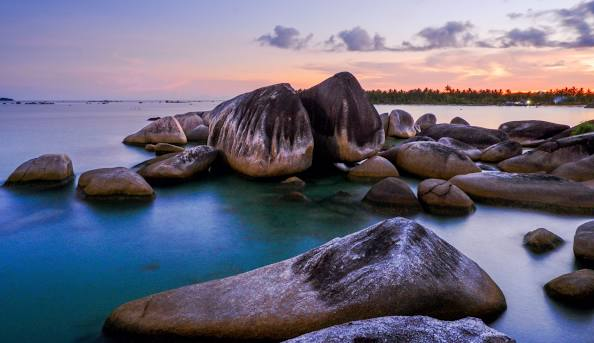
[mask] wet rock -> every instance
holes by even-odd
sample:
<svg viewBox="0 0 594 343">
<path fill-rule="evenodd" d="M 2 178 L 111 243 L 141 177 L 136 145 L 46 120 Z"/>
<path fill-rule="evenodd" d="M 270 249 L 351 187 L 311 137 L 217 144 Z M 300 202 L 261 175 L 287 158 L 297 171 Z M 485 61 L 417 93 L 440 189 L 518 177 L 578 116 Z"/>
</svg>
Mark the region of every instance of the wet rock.
<svg viewBox="0 0 594 343">
<path fill-rule="evenodd" d="M 470 125 L 469 122 L 462 118 L 457 116 L 458 117 L 454 117 L 450 122 L 450 124 L 462 125 L 466 125 L 468 126 Z"/>
<path fill-rule="evenodd" d="M 388 136 L 389 130 L 389 114 L 387 113 L 383 113 L 381 114 L 380 115 L 380 119 L 382 123 L 382 126 L 384 130 L 385 135 Z"/>
<path fill-rule="evenodd" d="M 486 172 L 457 176 L 449 180 L 453 184 L 459 187 L 474 200 L 498 205 L 536 208 L 555 212 L 572 213 L 594 214 L 594 190 L 584 187 L 579 183 L 544 174 L 519 174 L 500 172 Z"/>
<path fill-rule="evenodd" d="M 436 124 L 422 131 L 422 135 L 428 136 L 437 140 L 443 137 L 448 137 L 453 138 L 481 149 L 499 143 L 508 139 L 507 135 L 502 131 L 483 128 L 474 126 L 454 124 Z"/>
<path fill-rule="evenodd" d="M 198 126 L 188 132 L 187 137 L 188 141 L 197 141 L 199 142 L 208 140 L 209 132 L 209 128 L 205 125 L 198 125 Z"/>
<path fill-rule="evenodd" d="M 491 162 L 496 163 L 522 154 L 522 147 L 520 143 L 513 141 L 510 140 L 495 144 L 484 149 L 480 156 L 480 160 L 486 162 Z"/>
<path fill-rule="evenodd" d="M 476 166 L 480 168 L 483 171 L 501 171 L 496 167 L 488 164 L 482 163 L 478 162 L 480 163 L 476 163 Z"/>
<path fill-rule="evenodd" d="M 351 169 L 347 175 L 350 180 L 363 181 L 376 181 L 388 177 L 398 177 L 399 175 L 395 166 L 389 161 L 387 159 L 380 156 L 373 156 Z"/>
<path fill-rule="evenodd" d="M 189 113 L 175 115 L 174 118 L 178 120 L 186 136 L 195 128 L 200 125 L 203 125 L 204 123 L 198 112 L 187 112 Z"/>
<path fill-rule="evenodd" d="M 293 202 L 311 202 L 311 200 L 304 194 L 300 192 L 296 191 L 292 191 L 292 192 L 286 194 L 281 197 L 281 200 Z"/>
<path fill-rule="evenodd" d="M 335 75 L 319 84 L 300 93 L 301 99 L 309 115 L 315 139 L 315 153 L 322 160 L 349 162 L 357 162 L 374 155 L 382 148 L 385 136 L 380 118 L 375 108 L 369 101 L 364 91 L 354 76 L 346 71 Z"/>
<path fill-rule="evenodd" d="M 499 126 L 499 130 L 500 130 L 508 134 L 509 139 L 517 142 L 525 146 L 532 146 L 541 143 L 546 139 L 551 137 L 569 128 L 570 126 L 538 120 L 524 120 L 522 121 L 512 121 L 504 123 Z"/>
<path fill-rule="evenodd" d="M 183 152 L 170 154 L 148 161 L 138 170 L 138 174 L 148 180 L 184 180 L 189 179 L 200 173 L 206 171 L 215 160 L 217 156 L 217 152 L 214 148 L 207 146 L 197 146 L 184 150 Z"/>
<path fill-rule="evenodd" d="M 574 272 L 562 275 L 548 282 L 544 287 L 547 294 L 552 298 L 572 305 L 576 305 L 580 307 L 586 307 L 590 308 L 594 307 L 594 270 L 588 269 L 582 269 Z"/>
<path fill-rule="evenodd" d="M 396 165 L 399 170 L 404 170 L 409 173 L 425 178 L 433 178 L 448 179 L 457 175 L 480 172 L 480 170 L 472 161 L 468 156 L 452 148 L 436 142 L 414 142 L 401 145 L 398 149 L 396 159 Z"/>
<path fill-rule="evenodd" d="M 473 160 L 478 160 L 481 154 L 481 150 L 478 149 L 473 146 L 452 138 L 448 137 L 443 137 L 438 140 L 439 144 L 440 143 L 447 146 L 457 150 L 461 152 L 466 155 Z"/>
<path fill-rule="evenodd" d="M 426 113 L 417 119 L 414 124 L 415 129 L 417 132 L 421 132 L 436 124 L 437 120 L 435 115 L 431 113 Z"/>
<path fill-rule="evenodd" d="M 80 175 L 77 188 L 83 197 L 89 199 L 112 200 L 125 200 L 129 199 L 148 200 L 152 200 L 155 194 L 151 186 L 137 173 L 129 169 L 123 167 L 105 168 L 90 170 Z"/>
<path fill-rule="evenodd" d="M 63 154 L 45 154 L 27 161 L 16 168 L 9 176 L 3 186 L 33 186 L 37 188 L 43 189 L 61 187 L 66 185 L 73 181 L 74 177 L 72 160 L 67 155 Z"/>
<path fill-rule="evenodd" d="M 584 262 L 594 264 L 594 221 L 590 221 L 586 223 L 579 226 L 576 231 L 574 238 L 573 250 L 576 258 Z"/>
<path fill-rule="evenodd" d="M 435 179 L 425 179 L 418 185 L 417 194 L 419 200 L 423 206 L 428 212 L 440 215 L 464 215 L 470 213 L 474 210 L 474 202 L 460 189 L 456 186 L 445 180 Z"/>
<path fill-rule="evenodd" d="M 563 239 L 555 234 L 544 228 L 539 228 L 529 232 L 525 235 L 523 240 L 523 244 L 533 252 L 536 253 L 542 253 L 547 252 L 553 250 L 563 243 Z"/>
<path fill-rule="evenodd" d="M 171 153 L 184 151 L 184 148 L 182 147 L 166 143 L 159 143 L 155 144 L 148 144 L 145 146 L 145 150 L 150 151 L 152 151 L 156 153 L 156 155 L 161 155 Z"/>
<path fill-rule="evenodd" d="M 243 174 L 254 177 L 268 177 L 290 175 L 303 171 L 310 167 L 312 161 L 314 144 L 308 115 L 297 94 L 289 84 L 278 84 L 259 89 L 240 95 L 217 106 L 210 114 L 210 132 L 207 143 L 221 151 L 221 155 L 232 168 Z"/>
<path fill-rule="evenodd" d="M 154 143 L 187 144 L 187 140 L 183 130 L 178 121 L 174 117 L 168 116 L 152 122 L 137 132 L 126 137 L 123 142 L 124 144 L 144 145 Z"/>
<path fill-rule="evenodd" d="M 393 137 L 404 138 L 408 138 L 412 137 L 416 135 L 415 124 L 413 117 L 407 112 L 403 110 L 396 109 L 391 112 L 389 116 L 389 126 L 388 135 Z"/>
<path fill-rule="evenodd" d="M 303 180 L 298 177 L 293 176 L 286 179 L 281 182 L 281 186 L 291 188 L 297 189 L 301 189 L 305 188 L 306 184 Z"/>
<path fill-rule="evenodd" d="M 285 341 L 287 343 L 338 343 L 391 342 L 422 343 L 433 342 L 438 343 L 454 342 L 493 343 L 514 343 L 515 340 L 485 325 L 479 318 L 466 318 L 455 321 L 443 321 L 424 316 L 392 316 L 390 317 L 382 317 L 350 322 L 316 331 Z"/>
<path fill-rule="evenodd" d="M 415 314 L 450 320 L 471 316 L 487 319 L 497 317 L 506 307 L 505 298 L 497 285 L 478 265 L 431 231 L 413 221 L 403 218 L 392 218 L 347 236 L 336 239 L 296 257 L 228 278 L 188 286 L 148 296 L 122 305 L 112 312 L 104 326 L 104 332 L 109 335 L 130 335 L 146 338 L 209 340 L 213 339 L 238 341 L 257 340 L 279 341 L 330 326 L 355 320 L 392 315 Z"/>
<path fill-rule="evenodd" d="M 577 181 L 586 181 L 594 179 L 594 155 L 584 158 L 574 162 L 569 162 L 561 165 L 553 170 L 550 174 L 557 176 L 562 177 L 566 179 Z"/>
<path fill-rule="evenodd" d="M 373 185 L 363 199 L 364 202 L 377 206 L 393 209 L 403 213 L 417 211 L 421 209 L 420 205 L 415 195 L 408 184 L 404 181 L 395 177 L 390 177 L 384 179 Z"/>
</svg>

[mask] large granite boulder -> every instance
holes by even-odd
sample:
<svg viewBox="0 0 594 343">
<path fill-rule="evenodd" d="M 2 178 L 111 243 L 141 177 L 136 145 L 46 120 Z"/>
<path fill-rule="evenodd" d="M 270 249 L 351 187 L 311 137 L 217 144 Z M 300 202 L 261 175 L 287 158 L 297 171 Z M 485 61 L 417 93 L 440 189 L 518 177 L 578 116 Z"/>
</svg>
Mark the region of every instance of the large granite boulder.
<svg viewBox="0 0 594 343">
<path fill-rule="evenodd" d="M 455 116 L 450 122 L 450 124 L 466 125 L 468 126 L 470 125 L 468 121 L 465 120 L 465 119 L 458 116 Z"/>
<path fill-rule="evenodd" d="M 396 166 L 400 169 L 404 170 L 412 174 L 425 178 L 431 178 L 448 179 L 457 175 L 480 172 L 480 168 L 477 167 L 468 156 L 452 148 L 436 142 L 414 142 L 401 145 L 398 150 L 396 158 Z"/>
<path fill-rule="evenodd" d="M 481 150 L 471 145 L 455 139 L 448 137 L 443 137 L 438 140 L 439 144 L 440 143 L 447 146 L 457 150 L 462 153 L 466 155 L 473 160 L 478 160 L 481 154 Z"/>
<path fill-rule="evenodd" d="M 544 287 L 547 294 L 552 298 L 572 305 L 576 305 L 580 307 L 594 307 L 594 270 L 588 269 L 582 269 L 574 272 L 562 275 L 548 282 Z"/>
<path fill-rule="evenodd" d="M 573 248 L 574 254 L 577 259 L 587 263 L 594 264 L 594 221 L 590 221 L 579 226 L 576 231 L 574 238 Z"/>
<path fill-rule="evenodd" d="M 531 146 L 542 143 L 545 140 L 569 128 L 570 126 L 538 120 L 524 120 L 520 121 L 512 121 L 501 124 L 498 129 L 508 134 L 508 138 L 525 146 Z"/>
<path fill-rule="evenodd" d="M 137 132 L 128 136 L 124 139 L 123 144 L 144 145 L 154 143 L 187 144 L 187 139 L 183 130 L 177 119 L 168 115 L 152 122 Z"/>
<path fill-rule="evenodd" d="M 448 343 L 452 342 L 465 343 L 515 343 L 515 340 L 487 326 L 479 319 L 470 317 L 454 321 L 444 321 L 424 316 L 389 316 L 350 322 L 334 326 L 310 333 L 285 341 L 285 343 L 376 343 L 384 342 L 403 343 Z"/>
<path fill-rule="evenodd" d="M 389 116 L 389 123 L 388 136 L 391 136 L 401 138 L 408 138 L 412 137 L 416 135 L 415 124 L 413 117 L 407 112 L 403 110 L 397 109 L 391 112 Z"/>
<path fill-rule="evenodd" d="M 88 171 L 80 175 L 77 189 L 82 196 L 87 199 L 110 200 L 151 200 L 155 197 L 155 193 L 151 186 L 137 173 L 127 168 L 120 167 L 114 168 L 102 168 Z"/>
<path fill-rule="evenodd" d="M 506 309 L 506 303 L 502 291 L 478 265 L 431 231 L 413 221 L 403 218 L 393 218 L 344 237 L 334 239 L 323 245 L 293 258 L 231 277 L 188 286 L 148 296 L 122 305 L 110 314 L 104 325 L 104 332 L 113 335 L 138 335 L 149 339 L 159 338 L 170 341 L 176 339 L 244 341 L 268 340 L 278 341 L 349 321 L 391 315 L 424 315 L 451 320 L 471 316 L 487 319 L 493 318 Z"/>
<path fill-rule="evenodd" d="M 436 124 L 437 123 L 437 119 L 435 115 L 431 113 L 426 113 L 421 116 L 415 121 L 414 126 L 414 127 L 417 132 L 421 132 Z"/>
<path fill-rule="evenodd" d="M 395 166 L 388 160 L 380 156 L 373 156 L 366 160 L 362 163 L 354 167 L 348 172 L 347 177 L 352 180 L 359 181 L 376 181 L 388 177 L 398 177 L 399 175 Z"/>
<path fill-rule="evenodd" d="M 195 128 L 200 125 L 204 125 L 204 122 L 200 115 L 202 112 L 187 112 L 189 113 L 175 115 L 174 118 L 178 120 L 186 136 Z"/>
<path fill-rule="evenodd" d="M 311 166 L 313 154 L 314 142 L 307 112 L 303 106 L 297 92 L 288 84 L 278 84 L 262 88 L 238 96 L 222 103 L 210 112 L 210 120 L 208 144 L 218 149 L 226 162 L 234 169 L 243 174 L 254 177 L 268 177 L 290 175 L 306 170 Z"/>
<path fill-rule="evenodd" d="M 63 154 L 45 154 L 27 161 L 20 165 L 13 171 L 5 182 L 3 186 L 22 186 L 20 185 L 34 186 L 40 188 L 52 188 L 64 186 L 73 181 L 74 177 L 72 160 L 67 155 Z"/>
<path fill-rule="evenodd" d="M 553 170 L 551 174 L 571 180 L 578 181 L 586 181 L 594 179 L 594 154 L 574 162 L 569 162 L 561 165 Z"/>
<path fill-rule="evenodd" d="M 480 159 L 481 161 L 488 162 L 496 163 L 513 157 L 522 154 L 522 146 L 520 143 L 513 141 L 509 140 L 499 143 L 495 144 L 486 148 L 481 152 Z"/>
<path fill-rule="evenodd" d="M 380 150 L 384 142 L 385 136 L 380 118 L 376 109 L 369 101 L 364 91 L 355 77 L 346 71 L 335 75 L 319 84 L 300 93 L 301 99 L 309 115 L 315 140 L 315 154 L 324 160 L 348 162 L 357 162 L 374 155 Z"/>
<path fill-rule="evenodd" d="M 435 179 L 427 179 L 419 183 L 417 190 L 417 196 L 422 205 L 428 212 L 440 215 L 462 215 L 470 213 L 474 210 L 474 202 L 460 189 L 456 186 L 445 180 Z"/>
<path fill-rule="evenodd" d="M 556 212 L 573 213 L 594 214 L 594 190 L 586 187 L 577 182 L 567 180 L 554 176 L 543 174 L 519 174 L 500 172 L 484 172 L 457 176 L 449 180 L 453 184 L 459 187 L 472 198 L 476 200 L 498 205 L 515 206 L 543 209 Z"/>
<path fill-rule="evenodd" d="M 196 146 L 185 150 L 179 153 L 168 154 L 162 158 L 156 158 L 147 162 L 138 170 L 138 174 L 150 181 L 169 180 L 186 180 L 194 176 L 207 170 L 217 157 L 217 150 L 209 146 Z"/>
<path fill-rule="evenodd" d="M 207 141 L 208 139 L 209 134 L 209 130 L 208 126 L 204 125 L 198 125 L 187 133 L 187 139 L 190 141 L 196 141 L 198 142 L 203 141 Z"/>
<path fill-rule="evenodd" d="M 523 244 L 534 253 L 542 253 L 550 251 L 556 248 L 564 242 L 562 238 L 548 230 L 544 228 L 539 228 L 525 234 L 523 240 Z"/>
<path fill-rule="evenodd" d="M 508 139 L 507 135 L 502 131 L 489 129 L 473 126 L 457 124 L 436 124 L 422 131 L 422 135 L 430 137 L 437 140 L 443 137 L 448 137 L 453 138 L 481 149 L 506 140 Z"/>
<path fill-rule="evenodd" d="M 390 209 L 402 213 L 415 212 L 421 209 L 421 207 L 414 193 L 406 182 L 396 177 L 388 177 L 373 185 L 364 198 L 363 201 L 372 205 Z"/>
<path fill-rule="evenodd" d="M 498 164 L 499 169 L 509 172 L 520 173 L 550 172 L 563 164 L 574 162 L 594 154 L 594 133 L 564 138 L 554 141 L 550 141 L 541 145 L 537 148 L 515 157 L 503 161 Z"/>
</svg>

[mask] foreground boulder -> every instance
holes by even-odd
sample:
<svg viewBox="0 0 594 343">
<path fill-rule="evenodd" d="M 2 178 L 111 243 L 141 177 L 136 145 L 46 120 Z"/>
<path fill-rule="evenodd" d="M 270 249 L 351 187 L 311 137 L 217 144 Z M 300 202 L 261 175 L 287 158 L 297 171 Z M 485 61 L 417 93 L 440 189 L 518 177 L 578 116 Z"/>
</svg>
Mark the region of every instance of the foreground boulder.
<svg viewBox="0 0 594 343">
<path fill-rule="evenodd" d="M 205 125 L 198 125 L 187 133 L 187 139 L 190 141 L 206 141 L 208 140 L 209 132 L 209 128 Z"/>
<path fill-rule="evenodd" d="M 127 168 L 120 167 L 114 168 L 104 168 L 87 171 L 80 176 L 77 189 L 83 197 L 88 199 L 111 200 L 129 200 L 127 199 L 149 200 L 153 199 L 155 195 L 154 191 L 150 185 L 137 173 Z"/>
<path fill-rule="evenodd" d="M 437 119 L 435 115 L 431 113 L 426 113 L 418 118 L 415 122 L 414 126 L 417 132 L 421 132 L 436 124 L 437 123 Z"/>
<path fill-rule="evenodd" d="M 581 225 L 577 229 L 574 238 L 573 248 L 574 254 L 577 259 L 590 264 L 594 264 L 594 221 L 591 221 Z"/>
<path fill-rule="evenodd" d="M 506 302 L 501 290 L 478 265 L 431 231 L 413 221 L 403 218 L 392 218 L 347 236 L 336 239 L 296 257 L 228 278 L 192 285 L 142 298 L 120 306 L 106 319 L 103 332 L 114 335 L 137 335 L 169 341 L 181 338 L 200 340 L 212 339 L 238 341 L 261 340 L 283 340 L 333 325 L 366 318 L 393 315 L 426 315 L 441 319 L 457 319 L 466 317 L 493 318 L 506 309 Z"/>
<path fill-rule="evenodd" d="M 571 180 L 578 181 L 586 181 L 594 179 L 594 155 L 592 155 L 576 161 L 563 164 L 552 171 L 551 174 Z"/>
<path fill-rule="evenodd" d="M 419 184 L 417 190 L 417 196 L 423 206 L 428 212 L 441 215 L 462 215 L 470 213 L 474 210 L 474 202 L 461 190 L 456 186 L 445 180 L 435 179 L 426 179 Z"/>
<path fill-rule="evenodd" d="M 356 321 L 334 326 L 309 333 L 284 342 L 289 343 L 353 343 L 374 342 L 439 343 L 457 342 L 462 343 L 513 343 L 515 340 L 485 325 L 479 318 L 466 318 L 455 321 L 443 321 L 424 316 L 392 316 L 390 317 L 382 317 Z"/>
<path fill-rule="evenodd" d="M 414 142 L 401 145 L 398 149 L 396 159 L 396 166 L 412 174 L 426 178 L 431 178 L 448 179 L 457 175 L 480 172 L 480 168 L 477 167 L 468 156 L 452 148 L 436 142 Z"/>
<path fill-rule="evenodd" d="M 303 171 L 311 166 L 314 145 L 309 118 L 307 113 L 294 89 L 288 84 L 278 84 L 259 89 L 240 95 L 217 106 L 210 114 L 210 132 L 207 143 L 220 151 L 222 156 L 231 167 L 242 174 L 254 177 L 266 177 L 290 175 Z"/>
<path fill-rule="evenodd" d="M 486 162 L 491 162 L 496 163 L 513 157 L 522 154 L 522 147 L 520 143 L 513 141 L 510 140 L 495 144 L 486 148 L 482 151 L 480 156 L 480 160 Z"/>
<path fill-rule="evenodd" d="M 594 214 L 594 190 L 586 187 L 579 183 L 544 174 L 519 174 L 500 172 L 486 172 L 464 175 L 460 175 L 450 179 L 451 183 L 457 186 L 475 200 L 498 205 L 515 206 L 535 208 L 557 212 L 570 213 Z"/>
<path fill-rule="evenodd" d="M 197 146 L 187 149 L 180 153 L 169 154 L 165 156 L 151 160 L 146 163 L 138 170 L 138 174 L 150 181 L 167 180 L 186 180 L 194 176 L 207 170 L 217 157 L 217 152 L 214 148 L 207 146 Z"/>
<path fill-rule="evenodd" d="M 478 160 L 481 155 L 481 151 L 473 146 L 449 137 L 443 137 L 438 140 L 439 144 L 440 143 L 447 146 L 457 150 L 462 153 L 466 155 L 473 160 Z"/>
<path fill-rule="evenodd" d="M 337 74 L 317 85 L 301 92 L 300 96 L 309 116 L 315 140 L 316 155 L 325 160 L 347 162 L 357 162 L 374 155 L 380 150 L 384 142 L 385 137 L 380 117 L 375 107 L 371 104 L 356 78 L 348 72 L 343 72 Z"/>
<path fill-rule="evenodd" d="M 562 238 L 548 230 L 544 228 L 539 228 L 534 230 L 527 233 L 524 237 L 523 242 L 526 247 L 535 253 L 542 253 L 550 251 L 556 248 L 564 242 Z"/>
<path fill-rule="evenodd" d="M 588 269 L 582 269 L 574 272 L 562 275 L 548 282 L 544 287 L 547 294 L 552 298 L 572 305 L 576 305 L 580 307 L 594 307 L 594 270 Z"/>
<path fill-rule="evenodd" d="M 364 197 L 363 201 L 372 205 L 387 208 L 402 213 L 415 212 L 421 209 L 421 207 L 415 195 L 408 184 L 404 181 L 395 177 L 389 177 L 380 181 L 374 185 L 372 187 Z"/>
<path fill-rule="evenodd" d="M 391 162 L 380 156 L 373 156 L 362 163 L 352 168 L 347 175 L 349 179 L 357 181 L 376 181 L 388 177 L 398 177 L 399 175 L 397 170 Z"/>
<path fill-rule="evenodd" d="M 16 168 L 10 175 L 3 186 L 14 186 L 25 185 L 43 188 L 52 188 L 64 186 L 73 181 L 74 177 L 72 160 L 67 155 L 63 154 L 46 154 L 27 161 Z"/>
<path fill-rule="evenodd" d="M 521 121 L 512 121 L 501 124 L 498 129 L 508 134 L 509 139 L 517 142 L 525 146 L 531 146 L 542 143 L 545 140 L 569 128 L 570 126 L 538 120 L 525 120 Z"/>
<path fill-rule="evenodd" d="M 202 112 L 187 112 L 189 113 L 175 115 L 174 117 L 180 124 L 186 136 L 195 128 L 200 125 L 203 125 L 204 123 L 200 115 Z"/>
<path fill-rule="evenodd" d="M 403 110 L 396 109 L 390 113 L 389 118 L 388 135 L 393 137 L 404 138 L 408 138 L 412 137 L 416 135 L 415 125 L 413 117 L 407 112 Z"/>
<path fill-rule="evenodd" d="M 443 137 L 450 137 L 481 149 L 485 148 L 494 144 L 499 143 L 508 139 L 507 135 L 502 131 L 483 128 L 474 126 L 455 124 L 436 124 L 422 131 L 422 135 L 428 136 L 436 140 L 437 140 Z"/>
<path fill-rule="evenodd" d="M 123 143 L 127 144 L 142 145 L 159 143 L 182 144 L 182 145 L 187 143 L 187 139 L 182 128 L 177 119 L 171 116 L 167 116 L 152 122 L 137 132 L 128 136 L 124 139 Z"/>
<path fill-rule="evenodd" d="M 450 124 L 466 125 L 468 126 L 470 125 L 468 121 L 467 121 L 463 118 L 456 116 L 458 117 L 454 117 L 450 122 Z"/>
</svg>

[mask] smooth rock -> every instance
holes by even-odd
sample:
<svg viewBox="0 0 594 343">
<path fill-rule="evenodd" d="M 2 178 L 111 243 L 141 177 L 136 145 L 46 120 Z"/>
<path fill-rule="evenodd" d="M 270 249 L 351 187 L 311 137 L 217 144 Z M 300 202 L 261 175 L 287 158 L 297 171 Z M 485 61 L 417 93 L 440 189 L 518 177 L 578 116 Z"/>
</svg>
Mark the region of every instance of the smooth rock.
<svg viewBox="0 0 594 343">
<path fill-rule="evenodd" d="M 477 162 L 478 163 L 474 163 L 483 171 L 501 171 L 495 166 L 493 166 L 488 164 Z"/>
<path fill-rule="evenodd" d="M 437 179 L 427 179 L 419 183 L 417 190 L 417 197 L 425 209 L 431 213 L 441 215 L 464 215 L 470 213 L 474 210 L 474 202 L 460 189 L 456 186 L 445 180 Z"/>
<path fill-rule="evenodd" d="M 363 181 L 377 181 L 387 177 L 398 177 L 399 175 L 397 169 L 390 161 L 383 157 L 379 156 L 373 156 L 351 169 L 347 175 L 348 178 L 352 180 Z"/>
<path fill-rule="evenodd" d="M 188 132 L 187 137 L 188 141 L 207 141 L 209 136 L 209 129 L 210 128 L 205 125 L 198 125 L 198 126 Z"/>
<path fill-rule="evenodd" d="M 544 228 L 539 228 L 525 234 L 523 240 L 523 244 L 529 248 L 532 252 L 537 253 L 542 253 L 550 251 L 556 248 L 564 242 L 562 238 L 548 230 Z"/>
<path fill-rule="evenodd" d="M 586 187 L 589 188 L 594 189 L 594 179 L 592 180 L 584 181 L 579 184 L 581 184 Z"/>
<path fill-rule="evenodd" d="M 574 272 L 562 275 L 548 282 L 544 287 L 547 294 L 552 298 L 572 305 L 576 305 L 580 307 L 594 307 L 594 270 L 588 269 L 582 269 Z"/>
<path fill-rule="evenodd" d="M 127 144 L 144 145 L 151 143 L 187 144 L 187 139 L 182 128 L 175 117 L 167 116 L 152 122 L 137 132 L 128 136 L 124 139 L 123 143 Z"/>
<path fill-rule="evenodd" d="M 577 259 L 587 263 L 594 263 L 594 221 L 590 221 L 579 226 L 576 231 L 574 238 L 573 248 L 574 254 Z"/>
<path fill-rule="evenodd" d="M 426 113 L 418 118 L 414 123 L 414 127 L 417 132 L 421 132 L 436 124 L 437 120 L 435 115 L 431 113 Z"/>
<path fill-rule="evenodd" d="M 306 184 L 303 180 L 298 177 L 292 176 L 282 181 L 281 184 L 284 187 L 299 189 L 301 189 L 305 188 Z"/>
<path fill-rule="evenodd" d="M 538 120 L 523 120 L 521 121 L 512 121 L 504 123 L 499 126 L 499 130 L 500 130 L 508 134 L 509 139 L 517 142 L 525 146 L 529 146 L 541 143 L 546 139 L 551 137 L 569 128 L 570 126 Z"/>
<path fill-rule="evenodd" d="M 403 218 L 393 218 L 344 237 L 336 239 L 296 257 L 231 277 L 188 286 L 148 296 L 122 305 L 112 312 L 104 326 L 104 332 L 109 335 L 124 335 L 169 341 L 176 339 L 245 341 L 264 340 L 279 341 L 348 321 L 393 315 L 424 315 L 451 320 L 471 316 L 490 320 L 506 309 L 505 299 L 500 289 L 478 265 L 431 231 L 413 221 Z"/>
<path fill-rule="evenodd" d="M 443 137 L 438 140 L 439 144 L 440 143 L 455 149 L 461 152 L 466 155 L 473 160 L 478 160 L 481 154 L 481 150 L 478 149 L 473 146 L 460 141 L 453 138 L 447 137 Z"/>
<path fill-rule="evenodd" d="M 346 71 L 335 75 L 319 84 L 300 93 L 301 99 L 309 115 L 315 139 L 315 153 L 321 160 L 337 162 L 357 162 L 374 155 L 380 150 L 384 142 L 385 136 L 380 118 L 375 108 L 369 101 L 366 94 L 355 77 Z"/>
<path fill-rule="evenodd" d="M 296 202 L 302 202 L 306 203 L 307 202 L 311 202 L 311 200 L 304 194 L 300 192 L 296 191 L 293 191 L 281 196 L 281 200 L 285 201 Z"/>
<path fill-rule="evenodd" d="M 66 185 L 74 179 L 73 165 L 71 160 L 66 154 L 45 154 L 27 161 L 16 168 L 9 176 L 3 186 L 21 186 L 25 185 L 38 187 L 43 189 L 61 187 Z"/>
<path fill-rule="evenodd" d="M 389 113 L 383 113 L 379 115 L 382 123 L 382 128 L 383 126 L 385 136 L 388 136 L 389 130 Z"/>
<path fill-rule="evenodd" d="M 309 117 L 297 93 L 289 84 L 278 84 L 265 87 L 240 95 L 217 106 L 210 114 L 210 132 L 207 143 L 220 151 L 222 156 L 231 167 L 242 174 L 254 177 L 268 177 L 290 175 L 306 170 L 311 166 L 314 144 Z"/>
<path fill-rule="evenodd" d="M 413 117 L 407 112 L 403 110 L 396 109 L 391 112 L 389 116 L 389 125 L 388 136 L 391 136 L 401 138 L 408 138 L 412 137 L 416 135 L 415 124 Z"/>
<path fill-rule="evenodd" d="M 151 152 L 155 152 L 155 149 L 156 145 L 154 144 L 146 144 L 144 148 L 146 149 L 144 150 Z"/>
<path fill-rule="evenodd" d="M 396 165 L 399 170 L 404 170 L 409 173 L 425 178 L 430 178 L 449 179 L 454 176 L 464 174 L 480 172 L 480 170 L 472 161 L 468 156 L 452 148 L 436 142 L 414 142 L 401 145 L 397 152 L 396 161 Z"/>
<path fill-rule="evenodd" d="M 468 126 L 470 125 L 469 122 L 462 118 L 457 116 L 458 117 L 454 117 L 450 122 L 450 124 L 462 125 L 466 125 Z"/>
<path fill-rule="evenodd" d="M 513 141 L 510 140 L 492 145 L 486 148 L 481 152 L 480 159 L 481 161 L 488 162 L 496 163 L 522 154 L 522 146 L 520 143 Z"/>
<path fill-rule="evenodd" d="M 181 152 L 185 149 L 182 147 L 167 143 L 158 143 L 153 145 L 150 148 L 157 154 L 155 155 L 160 155 L 177 152 Z M 150 144 L 146 144 L 148 145 L 144 148 L 147 149 L 147 146 L 151 146 Z"/>
<path fill-rule="evenodd" d="M 138 174 L 148 180 L 184 180 L 192 177 L 207 170 L 217 157 L 217 150 L 209 146 L 196 146 L 185 150 L 181 152 L 167 155 L 162 158 L 158 158 L 148 161 L 138 170 Z"/>
<path fill-rule="evenodd" d="M 115 168 L 104 168 L 91 170 L 84 173 L 80 176 L 77 189 L 84 198 L 93 199 L 118 200 L 130 199 L 151 200 L 155 197 L 154 189 L 137 173 L 127 168 L 121 167 Z"/>
<path fill-rule="evenodd" d="M 364 202 L 377 206 L 388 208 L 402 212 L 402 213 L 418 211 L 421 207 L 415 195 L 408 184 L 404 181 L 395 177 L 388 177 L 373 185 L 363 199 Z"/>
<path fill-rule="evenodd" d="M 454 124 L 436 124 L 421 132 L 421 134 L 437 140 L 443 137 L 450 137 L 471 145 L 481 149 L 503 141 L 508 140 L 507 135 L 502 131 L 483 128 L 474 126 Z"/>
<path fill-rule="evenodd" d="M 175 115 L 174 118 L 178 120 L 186 136 L 195 128 L 200 125 L 203 125 L 204 123 L 199 113 L 200 112 L 187 112 L 189 113 Z"/>
<path fill-rule="evenodd" d="M 574 162 L 569 162 L 561 165 L 553 170 L 550 174 L 557 176 L 562 177 L 566 179 L 577 181 L 586 181 L 594 179 L 594 154 Z"/>
</svg>

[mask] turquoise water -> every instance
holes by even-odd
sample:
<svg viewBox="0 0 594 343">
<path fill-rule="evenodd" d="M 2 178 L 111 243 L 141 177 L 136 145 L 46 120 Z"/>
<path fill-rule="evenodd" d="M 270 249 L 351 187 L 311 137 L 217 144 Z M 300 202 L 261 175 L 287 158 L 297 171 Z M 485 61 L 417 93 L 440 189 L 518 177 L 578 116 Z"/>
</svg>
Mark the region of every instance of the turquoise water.
<svg viewBox="0 0 594 343">
<path fill-rule="evenodd" d="M 104 318 L 119 304 L 155 292 L 238 273 L 293 256 L 329 240 L 361 229 L 389 216 L 367 210 L 357 203 L 369 188 L 370 184 L 348 182 L 339 175 L 307 179 L 305 194 L 312 199 L 312 203 L 296 203 L 279 200 L 284 191 L 274 182 L 250 181 L 231 174 L 208 177 L 175 187 L 156 188 L 157 198 L 153 203 L 141 205 L 90 204 L 76 198 L 74 186 L 61 190 L 38 193 L 0 189 L 0 342 L 102 342 L 100 331 Z M 523 342 L 589 342 L 594 331 L 594 312 L 570 309 L 549 300 L 541 287 L 552 278 L 576 269 L 571 244 L 576 227 L 592 217 L 562 216 L 527 210 L 499 208 L 479 205 L 475 213 L 465 218 L 445 218 L 422 214 L 412 217 L 431 229 L 481 265 L 501 287 L 507 298 L 508 309 L 492 326 Z M 129 102 L 108 104 L 60 103 L 53 105 L 0 105 L 0 182 L 4 181 L 15 167 L 27 159 L 44 153 L 61 152 L 70 154 L 77 174 L 93 168 L 116 166 L 130 167 L 153 156 L 140 148 L 126 146 L 120 143 L 123 137 L 145 125 L 147 117 L 212 108 L 214 103 L 170 104 Z M 578 108 L 525 108 L 437 106 L 397 106 L 410 111 L 416 117 L 425 112 L 434 112 L 442 122 L 460 114 L 474 124 L 494 127 L 506 120 L 540 118 L 570 124 L 594 118 L 594 111 Z M 544 226 L 568 241 L 551 254 L 535 256 L 522 247 L 523 233 Z M 353 203 L 339 203 L 330 198 L 338 189 L 352 193 Z M 378 106 L 380 111 L 387 111 L 395 106 Z"/>
</svg>

